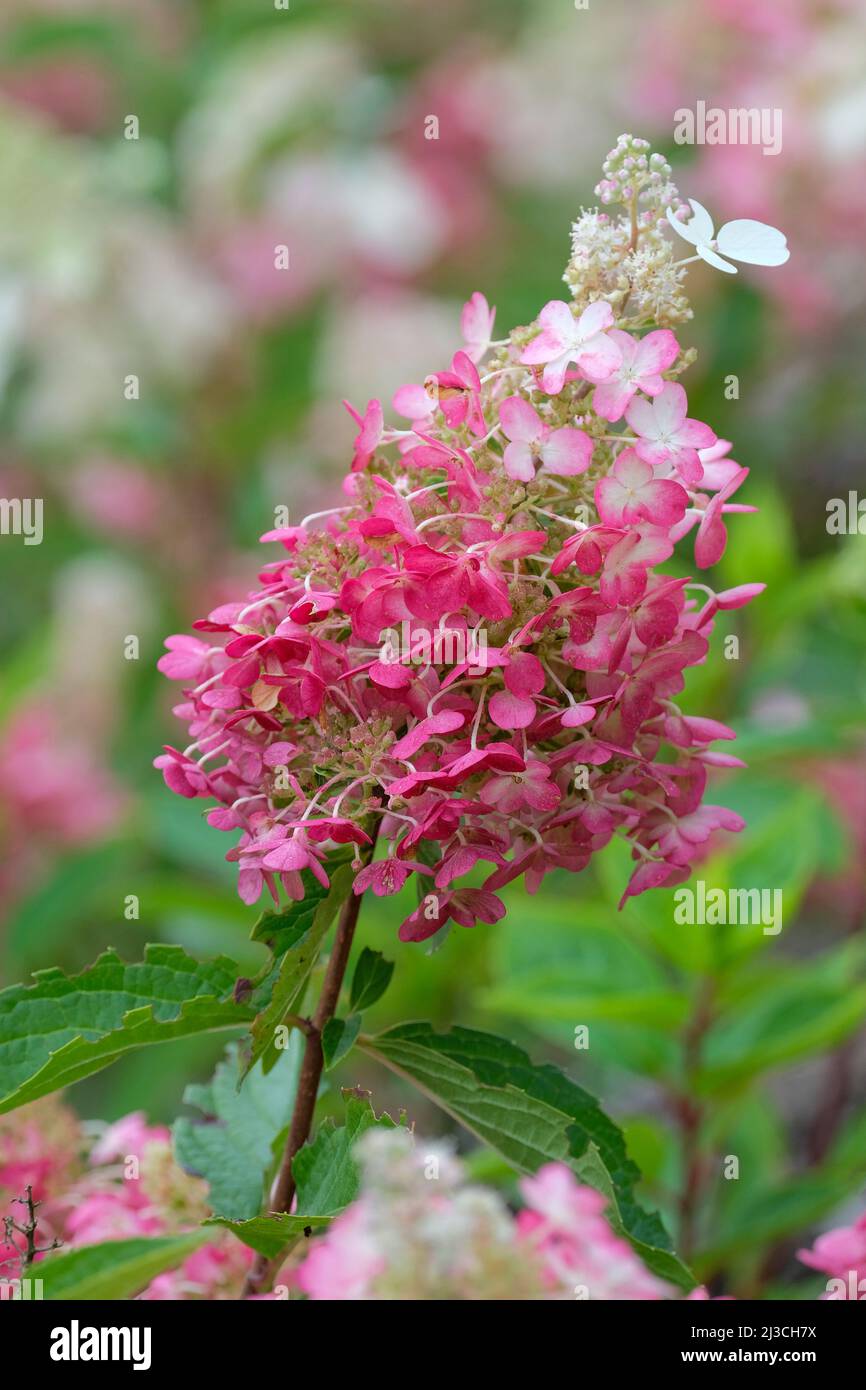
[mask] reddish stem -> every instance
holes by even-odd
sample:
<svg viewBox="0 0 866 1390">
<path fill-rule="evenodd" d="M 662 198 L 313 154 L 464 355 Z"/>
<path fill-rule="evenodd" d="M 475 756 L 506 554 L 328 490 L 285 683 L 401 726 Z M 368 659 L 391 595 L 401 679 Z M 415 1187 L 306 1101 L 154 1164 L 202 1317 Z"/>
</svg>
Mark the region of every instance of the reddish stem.
<svg viewBox="0 0 866 1390">
<path fill-rule="evenodd" d="M 324 1061 L 322 1046 L 322 1034 L 327 1024 L 336 1012 L 360 910 L 362 896 L 351 892 L 341 911 L 333 947 L 328 961 L 321 993 L 312 1019 L 304 1021 L 305 1044 L 288 1139 L 279 1171 L 271 1192 L 269 1210 L 273 1212 L 287 1212 L 291 1209 L 296 1187 L 293 1171 L 293 1159 L 308 1140 L 312 1126 Z M 281 1257 L 271 1262 L 259 1254 L 247 1277 L 242 1296 L 263 1291 L 271 1276 L 280 1268 Z M 370 862 L 374 853 L 376 834 L 375 830 L 365 855 L 365 862 Z"/>
</svg>

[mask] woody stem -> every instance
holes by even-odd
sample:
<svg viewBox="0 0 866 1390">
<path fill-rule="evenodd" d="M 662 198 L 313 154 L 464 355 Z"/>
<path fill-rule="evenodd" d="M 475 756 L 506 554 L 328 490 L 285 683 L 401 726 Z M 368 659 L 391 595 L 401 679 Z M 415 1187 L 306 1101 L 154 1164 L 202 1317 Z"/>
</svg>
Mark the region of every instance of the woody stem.
<svg viewBox="0 0 866 1390">
<path fill-rule="evenodd" d="M 305 1027 L 305 1044 L 288 1138 L 280 1168 L 271 1193 L 269 1210 L 273 1212 L 288 1212 L 293 1202 L 296 1186 L 293 1170 L 293 1159 L 307 1141 L 311 1131 L 324 1062 L 322 1046 L 322 1034 L 327 1024 L 336 1012 L 360 910 L 361 896 L 351 892 L 342 909 L 320 996 L 314 1014 Z M 280 1258 L 270 1261 L 260 1254 L 248 1274 L 243 1295 L 261 1292 L 282 1262 Z M 376 834 L 374 830 L 364 856 L 365 865 L 371 861 L 375 850 Z"/>
</svg>

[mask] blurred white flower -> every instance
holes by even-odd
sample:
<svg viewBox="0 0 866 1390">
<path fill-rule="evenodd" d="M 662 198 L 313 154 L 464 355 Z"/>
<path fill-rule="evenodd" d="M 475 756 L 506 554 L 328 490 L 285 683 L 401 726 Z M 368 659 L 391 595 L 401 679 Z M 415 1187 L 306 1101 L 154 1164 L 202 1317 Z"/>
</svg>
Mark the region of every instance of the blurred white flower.
<svg viewBox="0 0 866 1390">
<path fill-rule="evenodd" d="M 235 45 L 209 77 L 180 129 L 177 145 L 179 168 L 187 202 L 198 224 L 208 226 L 248 210 L 250 194 L 269 167 L 276 151 L 313 132 L 317 138 L 329 130 L 341 103 L 353 89 L 363 69 L 354 43 L 342 38 L 332 25 L 326 32 L 292 30 L 281 37 L 271 30 Z"/>
</svg>

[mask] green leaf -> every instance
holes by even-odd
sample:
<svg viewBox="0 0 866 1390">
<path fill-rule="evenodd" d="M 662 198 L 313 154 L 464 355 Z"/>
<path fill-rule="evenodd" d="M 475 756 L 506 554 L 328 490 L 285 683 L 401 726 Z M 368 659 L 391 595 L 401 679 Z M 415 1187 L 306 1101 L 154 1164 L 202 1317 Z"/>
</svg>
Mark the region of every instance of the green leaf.
<svg viewBox="0 0 866 1390">
<path fill-rule="evenodd" d="M 354 874 L 350 864 L 343 861 L 330 877 L 330 889 L 311 896 L 281 914 L 265 913 L 254 930 L 254 938 L 270 941 L 276 960 L 264 973 L 253 993 L 252 1000 L 259 1009 L 251 1030 L 252 1047 L 245 1075 L 260 1058 L 266 1072 L 274 1066 L 279 1056 L 276 1030 L 297 1006 L 317 959 L 329 927 L 351 891 Z"/>
<path fill-rule="evenodd" d="M 157 1275 L 177 1267 L 209 1238 L 207 1233 L 199 1230 L 186 1234 L 110 1241 L 49 1256 L 39 1264 L 37 1273 L 43 1284 L 43 1296 L 50 1300 L 118 1300 L 133 1297 L 149 1284 Z"/>
<path fill-rule="evenodd" d="M 350 1006 L 353 1011 L 361 1012 L 376 1002 L 386 991 L 394 971 L 394 963 L 385 959 L 381 952 L 364 947 L 358 960 L 353 976 L 350 993 Z"/>
<path fill-rule="evenodd" d="M 274 1260 L 308 1232 L 326 1229 L 333 1218 L 329 1216 L 298 1215 L 283 1213 L 256 1217 L 240 1221 L 216 1217 L 207 1220 L 204 1227 L 219 1226 L 227 1229 L 246 1245 L 269 1260 Z"/>
<path fill-rule="evenodd" d="M 350 1051 L 358 1036 L 362 1020 L 360 1014 L 351 1014 L 345 1020 L 334 1017 L 327 1022 L 323 1031 L 321 1040 L 326 1070 L 330 1070 Z"/>
<path fill-rule="evenodd" d="M 739 526 L 735 545 L 729 547 L 719 566 L 722 582 L 720 588 L 732 587 L 749 581 L 746 576 L 758 575 L 769 585 L 771 594 L 776 586 L 783 589 L 797 571 L 797 549 L 791 518 L 776 485 L 767 480 L 760 482 L 754 479 L 750 482 L 748 502 L 759 507 L 762 522 L 760 526 Z M 763 618 L 758 604 L 756 622 L 761 623 Z"/>
<path fill-rule="evenodd" d="M 238 1090 L 238 1057 L 235 1045 L 228 1049 L 227 1059 L 219 1063 L 209 1084 L 189 1086 L 184 1095 L 185 1103 L 201 1111 L 202 1121 L 180 1116 L 173 1127 L 175 1157 L 183 1168 L 207 1180 L 210 1186 L 209 1204 L 216 1214 L 243 1220 L 259 1214 L 266 1194 L 266 1180 L 272 1164 L 274 1139 L 290 1120 L 296 1090 L 300 1056 L 299 1036 L 293 1033 L 277 1064 L 266 1076 L 259 1064 L 248 1074 L 242 1088 Z"/>
<path fill-rule="evenodd" d="M 834 1142 L 827 1161 L 835 1167 L 859 1169 L 862 1165 L 862 1157 L 866 1150 L 866 1110 L 855 1113 L 843 1126 Z"/>
<path fill-rule="evenodd" d="M 403 1024 L 371 1038 L 363 1036 L 358 1045 L 398 1074 L 412 1081 L 465 1127 L 504 1156 L 519 1171 L 532 1173 L 549 1161 L 566 1162 L 580 1178 L 608 1196 L 612 1225 L 626 1236 L 637 1253 L 658 1276 L 687 1289 L 694 1285 L 693 1277 L 672 1252 L 670 1242 L 658 1215 L 642 1210 L 633 1192 L 640 1173 L 627 1156 L 622 1133 L 591 1095 L 550 1064 L 534 1066 L 525 1052 L 504 1039 L 460 1027 L 438 1035 L 427 1022 Z"/>
<path fill-rule="evenodd" d="M 523 978 L 518 982 L 483 991 L 482 1002 L 486 1009 L 535 1022 L 579 1020 L 586 1023 L 598 1020 L 638 1023 L 675 1032 L 684 1023 L 689 1003 L 681 993 L 670 990 L 640 992 L 616 991 L 615 980 L 609 980 L 603 989 L 601 983 L 580 977 L 575 970 L 551 967 Z"/>
<path fill-rule="evenodd" d="M 314 1141 L 304 1146 L 296 1155 L 293 1166 L 297 1185 L 298 1210 L 306 1213 L 335 1215 L 357 1196 L 359 1174 L 352 1153 L 353 1146 L 365 1131 L 375 1126 L 391 1129 L 396 1127 L 395 1121 L 387 1114 L 376 1115 L 368 1097 L 363 1093 L 359 1095 L 351 1091 L 343 1091 L 346 1108 L 345 1124 L 339 1127 L 329 1118 L 321 1125 Z"/>
<path fill-rule="evenodd" d="M 572 896 L 552 894 L 532 904 L 530 923 L 525 895 L 508 894 L 509 915 L 499 924 L 484 985 L 475 994 L 482 1007 L 496 1015 L 498 1028 L 505 1025 L 499 1020 L 530 1022 L 533 1032 L 569 1050 L 574 1049 L 576 1025 L 591 1024 L 593 1057 L 644 1075 L 658 1075 L 676 1063 L 678 1027 L 687 1007 L 684 995 L 671 989 L 671 973 L 648 953 L 648 933 L 634 931 L 600 899 L 583 898 L 579 918 L 575 917 Z"/>
<path fill-rule="evenodd" d="M 353 1146 L 363 1133 L 374 1126 L 395 1128 L 395 1121 L 386 1114 L 376 1115 L 367 1096 L 344 1090 L 343 1095 L 346 1106 L 345 1124 L 338 1127 L 330 1118 L 321 1125 L 314 1141 L 305 1145 L 294 1158 L 293 1167 L 296 1184 L 296 1214 L 277 1213 L 245 1221 L 236 1221 L 216 1218 L 206 1223 L 225 1226 L 246 1244 L 270 1259 L 274 1258 L 292 1241 L 303 1235 L 307 1228 L 317 1229 L 326 1225 L 356 1198 L 359 1185 L 359 1172 L 352 1155 Z"/>
<path fill-rule="evenodd" d="M 55 953 L 60 954 L 73 929 L 111 916 L 122 899 L 132 878 L 139 892 L 140 867 L 136 864 L 132 844 L 128 841 L 115 841 L 65 855 L 54 862 L 46 877 L 39 880 L 33 891 L 17 902 L 6 920 L 4 934 L 9 956 L 16 974 L 55 958 Z M 34 922 L 38 922 L 38 933 L 33 930 Z"/>
<path fill-rule="evenodd" d="M 238 971 L 234 963 L 223 957 L 207 962 L 196 961 L 178 947 L 165 945 L 148 945 L 143 963 L 127 964 L 112 950 L 107 951 L 90 967 L 70 978 L 57 968 L 35 973 L 33 986 L 17 985 L 0 992 L 0 1114 L 93 1074 L 134 1049 L 204 1032 L 244 1027 L 253 1011 L 231 998 Z"/>
<path fill-rule="evenodd" d="M 702 1063 L 696 1082 L 699 1092 L 706 1094 L 736 1086 L 765 1071 L 838 1044 L 866 1021 L 866 980 L 864 976 L 864 944 L 856 940 L 803 965 L 786 969 L 777 959 L 722 996 L 723 1018 L 707 1033 L 702 1050 Z"/>
<path fill-rule="evenodd" d="M 760 803 L 740 811 L 735 788 L 732 808 L 748 818 L 747 828 L 730 849 L 730 886 L 736 889 L 772 889 L 768 902 L 773 903 L 773 893 L 778 890 L 785 914 L 789 920 L 795 915 L 799 901 L 818 868 L 819 845 L 815 830 L 817 808 L 814 792 L 785 785 L 775 793 L 782 799 L 774 805 L 768 793 L 770 784 L 765 781 L 756 788 Z M 745 938 L 749 940 L 748 933 L 740 932 L 727 933 L 729 945 Z M 752 941 L 766 942 L 768 938 L 760 930 L 752 933 Z"/>
</svg>

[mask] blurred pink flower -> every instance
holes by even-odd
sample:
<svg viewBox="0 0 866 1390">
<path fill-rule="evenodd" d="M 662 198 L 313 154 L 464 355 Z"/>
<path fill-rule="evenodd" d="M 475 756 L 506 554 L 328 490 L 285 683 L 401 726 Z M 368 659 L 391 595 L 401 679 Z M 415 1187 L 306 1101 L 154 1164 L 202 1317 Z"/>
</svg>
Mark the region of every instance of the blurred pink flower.
<svg viewBox="0 0 866 1390">
<path fill-rule="evenodd" d="M 834 1229 L 819 1236 L 811 1248 L 798 1250 L 797 1254 L 800 1261 L 811 1268 L 828 1274 L 831 1278 L 843 1281 L 846 1286 L 845 1291 L 831 1291 L 825 1296 L 831 1299 L 846 1299 L 851 1296 L 853 1283 L 853 1295 L 856 1300 L 865 1296 L 859 1289 L 860 1280 L 866 1280 L 866 1212 L 853 1225 Z"/>
<path fill-rule="evenodd" d="M 331 1224 L 327 1238 L 316 1240 L 297 1274 L 297 1285 L 313 1300 L 355 1301 L 365 1299 L 372 1284 L 385 1267 L 386 1257 L 370 1226 L 362 1199 L 351 1206 Z"/>
<path fill-rule="evenodd" d="M 107 1127 L 90 1152 L 89 1160 L 92 1165 L 100 1165 L 124 1159 L 128 1155 L 140 1156 L 146 1145 L 153 1143 L 169 1143 L 171 1134 L 166 1126 L 150 1126 L 143 1111 L 131 1113 Z"/>
<path fill-rule="evenodd" d="M 670 1296 L 672 1290 L 650 1273 L 625 1240 L 615 1234 L 603 1214 L 608 1202 L 598 1191 L 580 1184 L 565 1164 L 551 1163 L 542 1167 L 534 1176 L 521 1179 L 520 1190 L 528 1206 L 517 1215 L 518 1234 L 540 1255 L 545 1281 L 549 1288 L 563 1291 L 581 1288 L 590 1300 L 655 1300 Z"/>
<path fill-rule="evenodd" d="M 57 1239 L 61 1249 L 74 1249 L 137 1236 L 153 1236 L 198 1229 L 207 1212 L 202 1195 L 206 1184 L 182 1171 L 172 1159 L 169 1129 L 149 1124 L 143 1112 L 135 1112 L 106 1127 L 85 1158 L 87 1142 L 75 1116 L 54 1096 L 17 1111 L 10 1120 L 0 1116 L 0 1217 L 9 1214 L 21 1222 L 22 1210 L 12 1202 L 32 1184 L 34 1198 L 39 1202 L 37 1240 L 42 1247 Z M 177 1269 L 157 1277 L 140 1295 L 143 1299 L 238 1298 L 253 1252 L 227 1233 L 216 1233 Z M 0 1277 L 15 1274 L 21 1249 L 3 1243 L 0 1235 Z M 51 1260 L 50 1252 L 38 1258 Z"/>
<path fill-rule="evenodd" d="M 112 76 L 107 66 L 83 56 L 28 60 L 19 55 L 14 68 L 0 71 L 0 90 L 5 98 L 45 115 L 62 130 L 79 134 L 90 134 L 100 130 L 112 114 Z"/>
<path fill-rule="evenodd" d="M 152 474 L 130 462 L 108 458 L 96 458 L 75 467 L 69 478 L 68 488 L 71 504 L 79 516 L 91 526 L 108 534 L 144 541 L 154 535 L 163 516 L 167 500 L 161 482 Z"/>
<path fill-rule="evenodd" d="M 47 703 L 34 702 L 18 710 L 0 735 L 0 803 L 4 804 L 13 829 L 20 834 L 26 832 L 65 844 L 83 844 L 108 832 L 118 823 L 125 803 L 123 793 L 88 748 L 61 733 L 57 715 Z"/>
<path fill-rule="evenodd" d="M 466 1184 L 460 1163 L 446 1150 L 436 1154 L 438 1182 L 430 1183 L 423 1174 L 432 1157 L 428 1145 L 415 1147 L 405 1131 L 371 1131 L 356 1148 L 363 1172 L 360 1197 L 332 1223 L 326 1234 L 315 1238 L 295 1277 L 296 1285 L 313 1300 L 363 1301 L 395 1298 L 422 1299 L 609 1299 L 652 1300 L 674 1296 L 674 1289 L 652 1276 L 624 1239 L 613 1232 L 605 1217 L 606 1198 L 580 1183 L 563 1163 L 549 1163 L 519 1184 L 526 1206 L 515 1219 L 498 1193 Z"/>
</svg>

